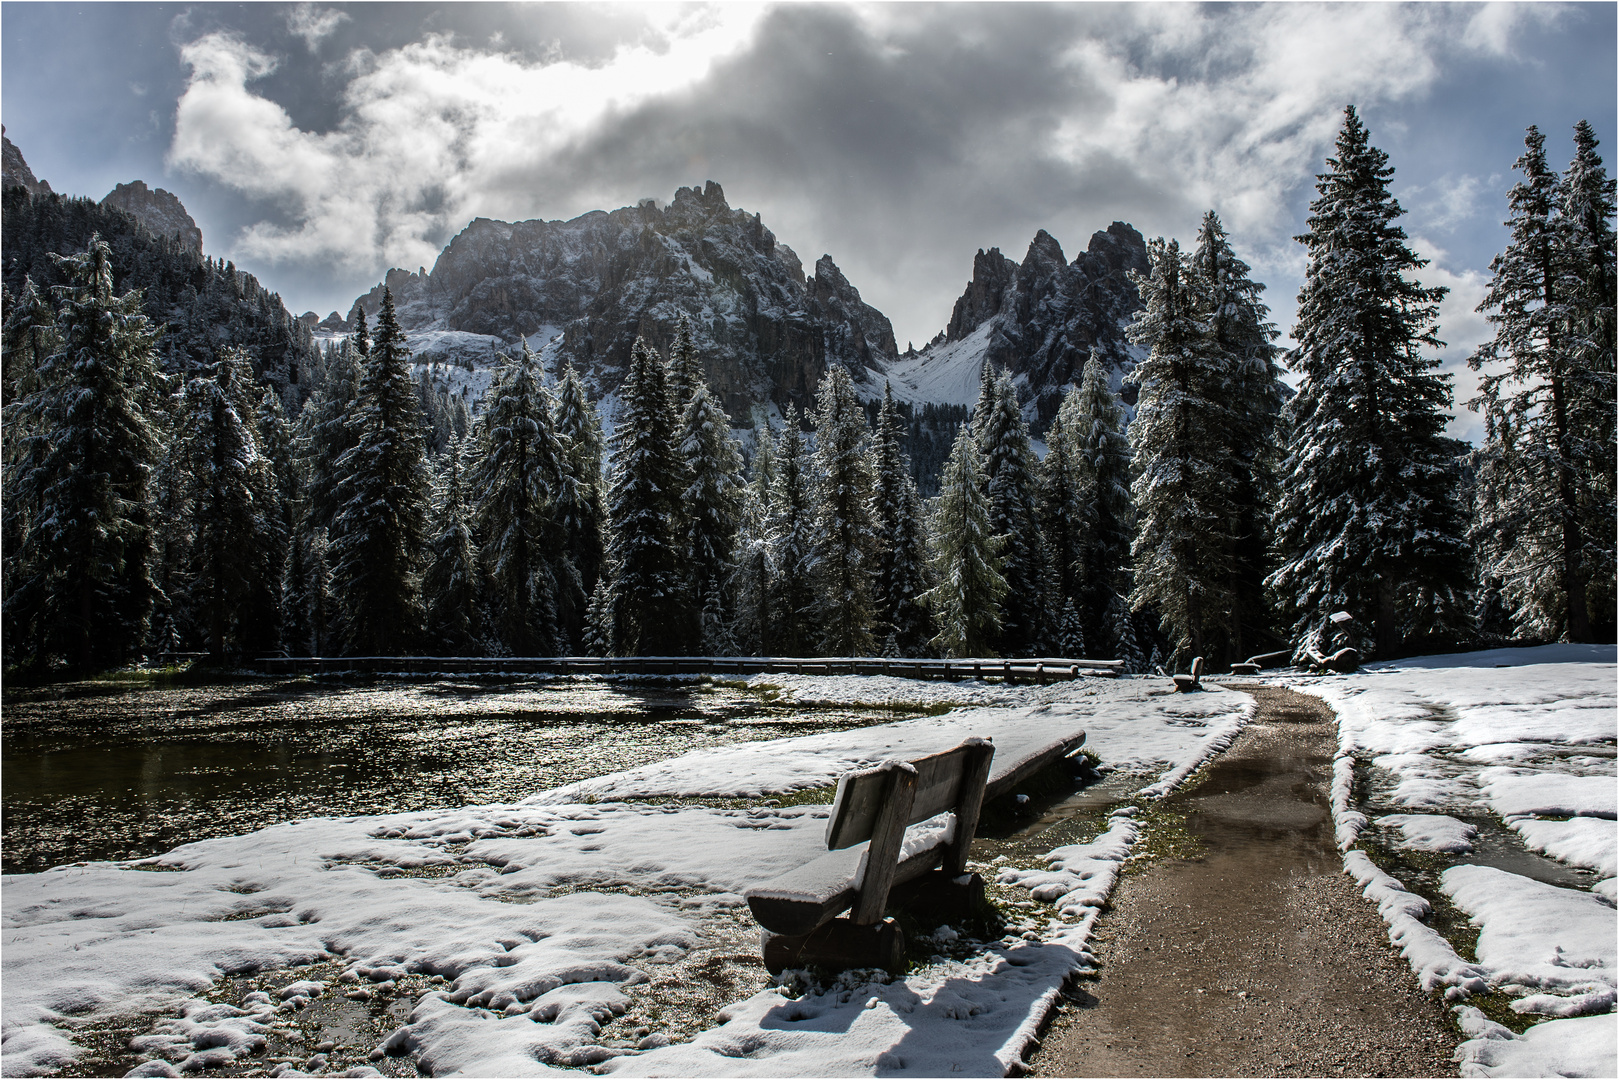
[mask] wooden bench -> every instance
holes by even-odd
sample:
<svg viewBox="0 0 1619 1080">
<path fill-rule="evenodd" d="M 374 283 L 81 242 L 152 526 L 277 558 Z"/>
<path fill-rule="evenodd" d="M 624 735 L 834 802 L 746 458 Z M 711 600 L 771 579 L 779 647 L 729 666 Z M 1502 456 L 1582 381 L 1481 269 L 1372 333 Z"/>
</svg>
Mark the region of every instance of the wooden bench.
<svg viewBox="0 0 1619 1080">
<path fill-rule="evenodd" d="M 983 801 L 1002 795 L 1030 776 L 1078 749 L 1086 735 L 1081 731 L 992 766 L 996 747 L 986 739 L 970 738 L 953 749 L 908 762 L 891 761 L 842 776 L 827 825 L 827 854 L 744 892 L 754 918 L 763 926 L 762 953 L 770 972 L 812 964 L 831 968 L 882 967 L 899 974 L 904 968 L 904 938 L 896 922 L 884 914 L 890 903 L 950 918 L 964 917 L 983 897 L 983 879 L 965 870 Z M 949 811 L 955 821 L 905 845 L 906 829 Z"/>
<path fill-rule="evenodd" d="M 1190 674 L 1174 674 L 1173 679 L 1177 692 L 1187 692 L 1200 689 L 1200 682 L 1204 669 L 1204 658 L 1200 656 L 1193 659 Z"/>
<path fill-rule="evenodd" d="M 1232 671 L 1233 675 L 1250 675 L 1257 674 L 1262 668 L 1280 666 L 1290 659 L 1293 654 L 1291 650 L 1284 650 L 1275 652 L 1250 656 L 1245 662 L 1232 664 Z"/>
</svg>

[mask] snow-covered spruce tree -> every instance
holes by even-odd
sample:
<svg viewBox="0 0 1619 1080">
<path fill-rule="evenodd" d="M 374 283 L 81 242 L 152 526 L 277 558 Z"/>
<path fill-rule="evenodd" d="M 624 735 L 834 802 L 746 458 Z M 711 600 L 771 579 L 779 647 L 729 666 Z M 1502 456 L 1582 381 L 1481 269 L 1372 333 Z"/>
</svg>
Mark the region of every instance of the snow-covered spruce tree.
<svg viewBox="0 0 1619 1080">
<path fill-rule="evenodd" d="M 1148 660 L 1141 647 L 1135 624 L 1135 619 L 1124 594 L 1115 594 L 1109 613 L 1110 635 L 1114 643 L 1114 658 L 1123 661 L 1123 672 L 1133 674 L 1149 672 Z"/>
<path fill-rule="evenodd" d="M 875 482 L 873 512 L 877 534 L 882 542 L 878 550 L 875 589 L 877 601 L 877 631 L 893 644 L 897 656 L 920 656 L 932 632 L 928 615 L 918 600 L 928 587 L 925 525 L 908 455 L 900 444 L 907 428 L 893 401 L 891 387 L 886 385 L 879 416 L 874 451 Z"/>
<path fill-rule="evenodd" d="M 153 539 L 148 496 L 149 477 L 160 452 L 159 435 L 150 419 L 165 391 L 155 366 L 158 331 L 148 323 L 138 290 L 114 296 L 110 247 L 97 236 L 83 254 L 56 258 L 68 282 L 53 288 L 56 332 L 51 353 L 40 359 L 35 385 L 6 412 L 5 500 L 23 513 L 11 589 L 4 601 L 8 630 L 33 650 L 31 656 L 18 649 L 19 659 L 42 664 L 59 655 L 80 671 L 117 664 L 142 645 L 155 594 L 150 575 Z"/>
<path fill-rule="evenodd" d="M 351 421 L 356 444 L 335 462 L 344 499 L 329 528 L 332 589 L 338 608 L 338 639 L 349 655 L 391 655 L 415 647 L 421 628 L 420 566 L 426 547 L 430 481 L 427 473 L 420 402 L 409 372 L 409 353 L 395 316 L 391 292 L 385 289 L 374 341 L 363 371 Z"/>
<path fill-rule="evenodd" d="M 602 432 L 597 412 L 570 360 L 564 367 L 557 387 L 556 430 L 566 446 L 567 475 L 557 500 L 557 517 L 563 533 L 563 546 L 576 567 L 583 597 L 592 595 L 600 578 L 605 551 L 605 509 L 602 486 Z M 579 629 L 570 618 L 563 618 L 563 629 L 571 638 Z"/>
<path fill-rule="evenodd" d="M 993 644 L 998 654 L 1026 657 L 1043 652 L 1051 630 L 1045 542 L 1040 529 L 1037 504 L 1036 459 L 1030 447 L 1029 436 L 1010 377 L 1003 372 L 994 379 L 993 395 L 983 416 L 974 419 L 990 502 L 990 529 L 993 534 L 1005 537 L 1000 566 L 1008 588 L 1001 604 L 1001 629 Z"/>
<path fill-rule="evenodd" d="M 608 579 L 603 575 L 591 595 L 587 610 L 585 627 L 581 641 L 583 655 L 594 657 L 606 657 L 611 655 L 610 643 L 611 635 L 609 605 Z"/>
<path fill-rule="evenodd" d="M 1497 333 L 1468 360 L 1475 371 L 1491 364 L 1470 407 L 1483 412 L 1486 426 L 1474 536 L 1486 580 L 1496 580 L 1518 632 L 1545 639 L 1592 640 L 1591 592 L 1612 597 L 1612 581 L 1593 581 L 1592 564 L 1611 577 L 1614 378 L 1611 286 L 1613 193 L 1593 144 L 1579 146 L 1568 176 L 1581 189 L 1572 199 L 1546 161 L 1543 134 L 1531 126 L 1516 167 L 1525 177 L 1509 192 L 1511 238 L 1507 250 L 1492 260 L 1492 286 L 1478 310 L 1487 311 Z M 1604 504 L 1606 510 L 1590 536 L 1590 507 Z"/>
<path fill-rule="evenodd" d="M 1060 625 L 1058 646 L 1061 656 L 1079 658 L 1085 656 L 1085 640 L 1082 622 L 1072 599 L 1068 598 L 1065 602 Z"/>
<path fill-rule="evenodd" d="M 1125 658 L 1127 642 L 1118 635 L 1121 625 L 1113 612 L 1120 596 L 1128 596 L 1133 584 L 1129 555 L 1134 535 L 1134 507 L 1130 490 L 1132 459 L 1121 406 L 1110 385 L 1104 360 L 1093 351 L 1083 368 L 1078 388 L 1065 401 L 1064 434 L 1072 444 L 1078 478 L 1078 499 L 1084 511 L 1079 519 L 1077 607 L 1091 647 L 1115 658 Z"/>
<path fill-rule="evenodd" d="M 962 425 L 941 478 L 941 491 L 935 506 L 932 523 L 934 587 L 922 597 L 939 630 L 929 645 L 946 657 L 994 656 L 991 645 L 1000 628 L 1000 604 L 1008 586 L 998 567 L 1004 538 L 991 533 L 990 508 L 977 444 L 969 424 Z"/>
<path fill-rule="evenodd" d="M 33 389 L 35 376 L 44 359 L 55 350 L 57 341 L 55 310 L 47 297 L 39 292 L 31 277 L 25 277 L 21 294 L 13 298 L 9 291 L 4 292 L 4 319 L 0 339 L 0 402 L 8 406 Z"/>
<path fill-rule="evenodd" d="M 812 472 L 802 433 L 804 418 L 797 408 L 786 417 L 775 453 L 776 475 L 771 494 L 768 523 L 774 577 L 771 600 L 772 620 L 771 650 L 790 656 L 810 655 L 817 643 L 812 616 L 815 603 L 813 487 Z"/>
<path fill-rule="evenodd" d="M 1568 223 L 1570 263 L 1579 282 L 1570 321 L 1571 342 L 1579 370 L 1595 373 L 1591 393 L 1579 394 L 1570 414 L 1574 428 L 1584 431 L 1594 451 L 1588 473 L 1594 478 L 1585 491 L 1580 508 L 1588 596 L 1587 605 L 1594 640 L 1613 641 L 1619 630 L 1619 567 L 1612 524 L 1619 509 L 1616 503 L 1616 450 L 1619 446 L 1619 415 L 1615 392 L 1616 336 L 1619 332 L 1616 304 L 1615 185 L 1596 150 L 1598 142 L 1589 123 L 1582 120 L 1575 127 L 1575 156 L 1563 178 L 1563 216 Z"/>
<path fill-rule="evenodd" d="M 1270 545 L 1269 522 L 1275 494 L 1275 428 L 1285 395 L 1277 361 L 1279 331 L 1267 319 L 1270 310 L 1261 302 L 1265 286 L 1251 279 L 1249 266 L 1235 255 L 1217 214 L 1212 209 L 1205 214 L 1191 263 L 1205 284 L 1209 308 L 1207 345 L 1224 374 L 1210 393 L 1221 395 L 1226 424 L 1224 461 L 1228 476 L 1232 607 L 1230 659 L 1247 656 L 1269 637 L 1270 610 L 1263 591 Z"/>
<path fill-rule="evenodd" d="M 537 363 L 525 344 L 519 358 L 502 357 L 500 367 L 485 396 L 468 482 L 476 493 L 473 521 L 482 543 L 481 559 L 489 586 L 491 629 L 505 649 L 513 656 L 553 655 L 556 651 L 558 587 L 573 570 L 559 546 L 561 536 L 554 505 L 567 471 L 564 446 L 556 435 Z"/>
<path fill-rule="evenodd" d="M 1227 657 L 1232 629 L 1233 590 L 1229 451 L 1226 440 L 1230 408 L 1224 396 L 1225 367 L 1211 346 L 1208 288 L 1174 240 L 1149 243 L 1150 274 L 1133 276 L 1144 304 L 1128 331 L 1131 341 L 1151 350 L 1134 371 L 1139 384 L 1137 415 L 1128 432 L 1137 472 L 1132 489 L 1139 524 L 1133 545 L 1134 583 L 1130 599 L 1133 610 L 1154 610 L 1173 642 L 1173 653 L 1187 663 L 1195 656 L 1207 656 L 1218 664 Z"/>
<path fill-rule="evenodd" d="M 336 463 L 353 447 L 358 433 L 350 421 L 356 407 L 367 354 L 360 351 L 356 337 L 350 337 L 327 365 L 325 379 L 312 392 L 298 418 L 295 445 L 308 498 L 307 516 L 309 529 L 328 528 L 345 498 L 342 489 L 344 476 Z"/>
<path fill-rule="evenodd" d="M 666 364 L 639 337 L 632 349 L 630 365 L 620 389 L 620 417 L 615 435 L 608 507 L 608 602 L 612 652 L 618 655 L 675 655 L 691 651 L 683 600 L 682 547 L 675 527 L 681 516 L 678 501 L 682 486 L 682 467 L 668 392 Z"/>
<path fill-rule="evenodd" d="M 731 435 L 728 417 L 705 384 L 696 385 L 683 416 L 681 447 L 688 484 L 682 498 L 688 524 L 684 557 L 690 585 L 690 606 L 698 613 L 699 625 L 694 627 L 702 655 L 730 655 L 713 651 L 717 648 L 736 649 L 728 631 L 731 615 L 730 580 L 733 568 L 743 490 L 741 456 Z"/>
<path fill-rule="evenodd" d="M 435 495 L 436 508 L 423 583 L 423 593 L 426 610 L 424 643 L 427 652 L 434 655 L 472 656 L 483 633 L 480 605 L 481 581 L 477 549 L 472 535 L 471 516 L 463 480 L 462 464 L 466 451 L 461 440 L 452 440 L 443 455 Z"/>
<path fill-rule="evenodd" d="M 337 645 L 334 634 L 338 620 L 337 613 L 338 602 L 333 593 L 332 582 L 329 532 L 324 528 L 316 528 L 307 535 L 307 550 L 308 584 L 305 589 L 312 654 L 317 656 L 334 655 Z"/>
<path fill-rule="evenodd" d="M 770 608 L 773 579 L 769 530 L 771 492 L 776 474 L 774 440 L 765 417 L 757 413 L 754 417 L 755 449 L 750 465 L 749 481 L 742 493 L 735 559 L 731 588 L 735 606 L 732 635 L 742 653 L 752 655 L 766 655 L 774 638 Z"/>
<path fill-rule="evenodd" d="M 668 356 L 668 391 L 671 402 L 678 415 L 683 415 L 686 407 L 698 389 L 707 385 L 693 337 L 689 316 L 682 313 L 677 321 L 675 334 L 670 346 Z"/>
<path fill-rule="evenodd" d="M 282 582 L 282 643 L 288 654 L 294 656 L 313 656 L 313 635 L 311 619 L 310 560 L 310 545 L 307 537 L 295 529 L 289 539 L 284 578 Z"/>
<path fill-rule="evenodd" d="M 0 461 L 7 466 L 17 459 L 22 425 L 13 422 L 17 412 L 11 408 L 19 399 L 38 389 L 38 371 L 45 358 L 59 349 L 54 306 L 38 291 L 30 277 L 25 279 L 20 297 L 0 287 L 0 297 L 4 304 L 4 320 L 0 327 L 0 360 L 4 373 L 0 400 L 5 408 L 0 446 Z M 25 530 L 38 508 L 19 497 L 11 486 L 9 473 L 0 512 L 0 550 L 8 555 L 0 564 L 0 596 L 9 597 L 15 590 L 22 567 L 16 553 L 20 551 Z M 6 659 L 13 659 L 23 638 L 7 612 L 0 635 Z"/>
<path fill-rule="evenodd" d="M 813 619 L 823 653 L 830 655 L 870 655 L 874 648 L 872 629 L 875 616 L 872 589 L 876 547 L 870 503 L 874 482 L 865 446 L 868 431 L 865 412 L 856 395 L 851 376 L 841 364 L 831 364 L 822 380 L 817 401 L 814 499 L 813 570 L 816 592 Z"/>
<path fill-rule="evenodd" d="M 208 650 L 217 658 L 231 652 L 260 655 L 279 646 L 280 589 L 285 523 L 278 503 L 273 465 L 259 450 L 250 361 L 240 350 L 228 349 L 187 382 L 174 444 L 183 485 L 182 516 L 192 534 L 188 555 L 186 599 L 192 621 L 202 630 Z"/>
<path fill-rule="evenodd" d="M 1297 238 L 1308 247 L 1306 280 L 1300 294 L 1290 365 L 1304 377 L 1287 409 L 1290 431 L 1274 524 L 1279 566 L 1266 581 L 1300 645 L 1321 632 L 1330 613 L 1343 609 L 1374 630 L 1374 649 L 1381 658 L 1399 654 L 1412 604 L 1425 592 L 1457 611 L 1465 611 L 1468 563 L 1459 498 L 1457 444 L 1443 436 L 1450 391 L 1447 377 L 1433 371 L 1439 362 L 1421 350 L 1440 345 L 1433 325 L 1444 288 L 1425 288 L 1407 276 L 1427 263 L 1413 254 L 1395 221 L 1403 212 L 1387 188 L 1393 173 L 1385 153 L 1370 145 L 1366 129 L 1350 106 L 1327 173 L 1319 175 L 1307 233 Z"/>
<path fill-rule="evenodd" d="M 1053 603 L 1065 607 L 1078 595 L 1083 573 L 1081 553 L 1088 520 L 1095 507 L 1081 495 L 1081 462 L 1073 431 L 1079 420 L 1077 409 L 1079 402 L 1078 388 L 1072 385 L 1065 390 L 1062 402 L 1046 433 L 1047 453 L 1038 466 L 1038 505 L 1042 533 L 1046 540 Z"/>
</svg>

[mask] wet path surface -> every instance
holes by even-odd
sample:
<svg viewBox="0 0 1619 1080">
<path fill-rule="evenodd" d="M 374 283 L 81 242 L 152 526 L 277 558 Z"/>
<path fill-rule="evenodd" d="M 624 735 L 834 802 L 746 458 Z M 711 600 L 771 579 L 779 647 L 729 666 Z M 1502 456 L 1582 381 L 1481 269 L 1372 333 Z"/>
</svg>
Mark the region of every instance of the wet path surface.
<svg viewBox="0 0 1619 1080">
<path fill-rule="evenodd" d="M 1336 735 L 1333 714 L 1319 700 L 1279 688 L 1242 688 L 1253 692 L 1260 706 L 1255 720 L 1196 784 L 1166 800 L 1181 815 L 1198 857 L 1161 859 L 1122 879 L 1092 941 L 1102 966 L 1097 980 L 1081 982 L 1065 1002 L 1032 1062 L 1034 1073 L 1047 1076 L 1455 1076 L 1450 1054 L 1457 1040 L 1443 1007 L 1419 990 L 1404 960 L 1391 947 L 1376 908 L 1359 896 L 1334 846 L 1328 794 Z"/>
<path fill-rule="evenodd" d="M 708 747 L 860 727 L 916 715 L 907 711 L 814 709 L 768 704 L 749 690 L 687 682 L 531 678 L 482 680 L 256 680 L 167 688 L 81 683 L 5 695 L 1 743 L 4 873 L 36 872 L 73 861 L 140 858 L 203 838 L 244 833 L 278 822 L 313 816 L 370 814 L 521 800 L 544 789 Z"/>
</svg>

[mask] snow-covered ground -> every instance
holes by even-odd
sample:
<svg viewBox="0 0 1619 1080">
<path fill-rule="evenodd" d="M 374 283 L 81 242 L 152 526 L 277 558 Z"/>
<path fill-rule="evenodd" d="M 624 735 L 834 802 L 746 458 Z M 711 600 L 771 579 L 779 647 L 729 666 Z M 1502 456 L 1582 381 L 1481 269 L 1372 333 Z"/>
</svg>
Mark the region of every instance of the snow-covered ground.
<svg viewBox="0 0 1619 1080">
<path fill-rule="evenodd" d="M 1614 1075 L 1616 1067 L 1616 945 L 1615 878 L 1619 828 L 1616 819 L 1615 743 L 1619 725 L 1614 646 L 1562 645 L 1421 658 L 1371 666 L 1352 676 L 1286 680 L 1298 689 L 1321 697 L 1338 712 L 1340 736 L 1332 810 L 1347 869 L 1379 905 L 1390 932 L 1426 989 L 1443 989 L 1454 1002 L 1491 988 L 1510 997 L 1514 1012 L 1545 1019 L 1519 1037 L 1466 1004 L 1455 1005 L 1468 1038 L 1457 1051 L 1466 1076 Z M 1359 851 L 1365 830 L 1376 827 L 1398 848 L 1448 855 L 1454 863 L 1439 875 L 1439 889 L 1480 929 L 1473 962 L 1458 956 L 1444 937 L 1421 921 L 1431 906 Z M 1526 848 L 1586 873 L 1588 888 L 1554 885 L 1466 859 L 1479 842 L 1479 826 L 1493 819 L 1518 834 Z M 1401 811 L 1371 819 L 1355 809 L 1352 790 L 1357 765 L 1369 780 L 1374 798 Z"/>
<path fill-rule="evenodd" d="M 1096 840 L 1051 852 L 1042 867 L 1005 867 L 1001 881 L 1028 889 L 1035 905 L 1004 939 L 968 949 L 942 947 L 939 958 L 897 981 L 867 972 L 798 998 L 771 988 L 730 1006 L 719 1026 L 672 1045 L 656 1030 L 631 1045 L 600 1045 L 600 1027 L 649 989 L 648 974 L 681 958 L 718 924 L 735 927 L 743 889 L 824 852 L 825 805 L 680 805 L 653 801 L 680 795 L 752 797 L 830 783 L 845 769 L 950 747 L 969 734 L 991 737 L 1003 754 L 1082 728 L 1103 763 L 1142 779 L 1142 798 L 1164 793 L 1234 738 L 1252 704 L 1235 692 L 1172 696 L 1163 680 L 1126 679 L 1023 688 L 908 683 L 909 692 L 953 693 L 980 707 L 856 730 L 707 751 L 537 795 L 519 804 L 370 817 L 308 819 L 237 837 L 198 842 L 144 862 L 83 864 L 4 879 L 4 1074 L 50 1071 L 77 1056 L 68 1021 L 146 1013 L 159 1020 L 139 1041 L 148 1075 L 226 1063 L 251 1054 L 308 999 L 373 984 L 385 992 L 407 975 L 442 978 L 444 988 L 423 993 L 389 1047 L 415 1050 L 433 1074 L 535 1075 L 563 1065 L 634 1074 L 862 1075 L 902 1067 L 927 1075 L 1004 1073 L 1023 1052 L 1068 975 L 1093 963 L 1085 946 L 1096 911 L 1135 835 L 1132 808 L 1123 806 Z M 240 1009 L 202 997 L 226 976 L 334 961 L 339 974 L 249 995 Z M 896 693 L 895 680 L 854 677 L 771 679 L 804 700 L 872 700 Z"/>
</svg>

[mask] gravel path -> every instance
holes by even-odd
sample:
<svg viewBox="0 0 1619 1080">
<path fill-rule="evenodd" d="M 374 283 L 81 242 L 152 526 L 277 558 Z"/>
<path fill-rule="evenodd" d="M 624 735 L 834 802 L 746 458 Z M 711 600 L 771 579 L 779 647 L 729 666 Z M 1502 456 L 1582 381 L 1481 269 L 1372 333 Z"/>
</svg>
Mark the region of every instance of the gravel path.
<svg viewBox="0 0 1619 1080">
<path fill-rule="evenodd" d="M 1358 895 L 1334 845 L 1328 798 L 1335 730 L 1334 715 L 1320 700 L 1280 688 L 1242 686 L 1259 701 L 1256 719 L 1197 783 L 1168 799 L 1204 852 L 1197 858 L 1163 858 L 1122 880 L 1092 942 L 1102 966 L 1097 980 L 1082 982 L 1062 1005 L 1030 1067 L 1037 1076 L 1455 1076 L 1450 1054 L 1458 1039 L 1443 1006 L 1420 991 L 1406 963 L 1391 947 L 1376 908 Z"/>
</svg>

